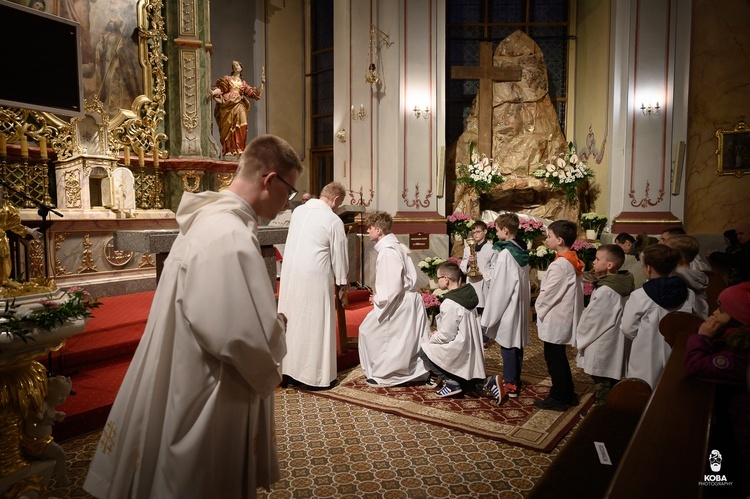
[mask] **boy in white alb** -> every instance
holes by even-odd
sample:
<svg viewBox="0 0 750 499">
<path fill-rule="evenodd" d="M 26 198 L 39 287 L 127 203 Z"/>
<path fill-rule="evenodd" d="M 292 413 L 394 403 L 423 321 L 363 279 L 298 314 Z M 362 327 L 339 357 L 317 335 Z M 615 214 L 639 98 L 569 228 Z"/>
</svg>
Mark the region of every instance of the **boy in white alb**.
<svg viewBox="0 0 750 499">
<path fill-rule="evenodd" d="M 494 376 L 488 378 L 485 386 L 493 395 L 498 403 L 502 403 L 506 394 L 513 398 L 517 397 L 521 386 L 521 374 L 523 358 L 523 349 L 529 342 L 530 285 L 528 259 L 528 252 L 514 240 L 520 223 L 518 216 L 513 213 L 503 213 L 496 218 L 495 225 L 498 239 L 493 246 L 496 255 L 493 261 L 489 282 L 485 310 L 480 321 L 488 337 L 494 339 L 500 344 L 503 363 L 503 373 L 502 378 Z"/>
<path fill-rule="evenodd" d="M 392 218 L 387 212 L 376 211 L 369 214 L 366 219 L 367 231 L 377 253 L 375 283 L 375 292 L 370 298 L 373 307 L 359 327 L 359 354 L 361 367 L 369 383 L 385 386 L 394 386 L 408 382 L 427 379 L 428 373 L 418 355 L 420 344 L 429 338 L 429 322 L 422 298 L 417 287 L 417 271 L 406 249 L 391 232 Z"/>
<path fill-rule="evenodd" d="M 467 276 L 467 280 L 474 288 L 477 294 L 479 301 L 477 308 L 477 312 L 481 315 L 485 306 L 485 297 L 488 287 L 489 270 L 492 260 L 495 256 L 496 252 L 492 249 L 492 243 L 486 239 L 487 233 L 487 226 L 485 222 L 478 220 L 473 223 L 470 233 L 473 241 L 474 252 L 476 256 L 472 255 L 471 245 L 467 244 L 464 249 L 463 257 L 459 265 L 460 269 L 464 274 L 468 274 L 473 263 L 476 262 L 480 275 L 474 276 Z"/>
<path fill-rule="evenodd" d="M 638 378 L 647 382 L 654 389 L 672 350 L 659 331 L 659 323 L 666 314 L 673 311 L 691 312 L 688 289 L 683 280 L 673 274 L 680 257 L 678 251 L 664 244 L 654 244 L 645 248 L 642 255 L 643 271 L 648 279 L 641 288 L 633 292 L 625 306 L 621 324 L 621 332 L 632 341 L 626 372 L 627 378 Z"/>
<path fill-rule="evenodd" d="M 552 383 L 549 396 L 542 400 L 535 400 L 534 404 L 539 408 L 563 412 L 570 406 L 578 406 L 579 400 L 575 392 L 570 367 L 565 350 L 568 344 L 575 346 L 575 333 L 583 307 L 583 285 L 581 276 L 584 264 L 570 248 L 576 239 L 577 227 L 575 223 L 565 220 L 558 220 L 550 224 L 545 242 L 548 248 L 557 251 L 557 256 L 549 267 L 535 303 L 539 338 L 543 341 L 545 360 Z"/>
<path fill-rule="evenodd" d="M 594 283 L 595 289 L 592 294 L 588 305 L 582 313 L 576 332 L 576 345 L 578 349 L 576 364 L 592 377 L 597 386 L 596 398 L 598 403 L 603 403 L 612 387 L 621 379 L 624 373 L 625 348 L 625 339 L 619 331 L 624 307 L 629 296 L 634 290 L 634 280 L 631 273 L 620 269 L 625 259 L 625 253 L 619 245 L 607 244 L 598 248 L 592 269 L 600 276 Z"/>
<path fill-rule="evenodd" d="M 444 262 L 436 268 L 439 288 L 448 292 L 444 294 L 437 320 L 437 329 L 430 333 L 429 341 L 422 343 L 419 355 L 432 375 L 445 379 L 445 385 L 435 394 L 439 397 L 455 396 L 465 391 L 472 391 L 481 387 L 485 376 L 484 361 L 484 353 L 481 335 L 481 330 L 476 312 L 478 300 L 475 289 L 471 286 L 463 283 L 463 273 L 454 262 Z"/>
<path fill-rule="evenodd" d="M 691 292 L 689 298 L 692 308 L 693 313 L 705 321 L 709 315 L 709 309 L 706 292 L 709 281 L 708 277 L 704 271 L 692 269 L 692 264 L 698 254 L 700 247 L 698 240 L 691 235 L 673 235 L 666 240 L 665 244 L 677 250 L 680 254 L 680 260 L 674 273 L 683 280 Z"/>
</svg>

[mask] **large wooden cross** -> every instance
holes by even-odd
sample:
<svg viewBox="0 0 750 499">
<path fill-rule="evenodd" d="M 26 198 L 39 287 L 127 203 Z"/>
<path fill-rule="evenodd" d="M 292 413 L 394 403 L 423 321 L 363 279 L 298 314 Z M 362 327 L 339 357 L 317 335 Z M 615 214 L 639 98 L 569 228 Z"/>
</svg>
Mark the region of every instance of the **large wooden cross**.
<svg viewBox="0 0 750 499">
<path fill-rule="evenodd" d="M 493 83 L 504 81 L 521 81 L 521 68 L 497 68 L 493 66 L 492 42 L 480 42 L 480 49 L 479 66 L 451 66 L 451 79 L 479 79 L 478 105 L 479 110 L 478 125 L 478 152 L 488 157 L 492 157 L 492 129 L 493 99 Z"/>
</svg>

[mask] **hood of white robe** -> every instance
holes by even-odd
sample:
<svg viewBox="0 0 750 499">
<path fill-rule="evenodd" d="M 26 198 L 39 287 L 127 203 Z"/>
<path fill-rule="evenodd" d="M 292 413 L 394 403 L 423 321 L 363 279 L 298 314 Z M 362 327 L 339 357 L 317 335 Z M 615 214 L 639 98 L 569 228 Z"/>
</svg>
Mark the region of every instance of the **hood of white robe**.
<svg viewBox="0 0 750 499">
<path fill-rule="evenodd" d="M 228 190 L 219 192 L 209 191 L 198 193 L 184 193 L 176 213 L 176 220 L 183 235 L 199 220 L 217 213 L 226 212 L 233 212 L 248 225 L 253 221 L 257 224 L 257 216 L 251 206 L 239 196 Z"/>
</svg>

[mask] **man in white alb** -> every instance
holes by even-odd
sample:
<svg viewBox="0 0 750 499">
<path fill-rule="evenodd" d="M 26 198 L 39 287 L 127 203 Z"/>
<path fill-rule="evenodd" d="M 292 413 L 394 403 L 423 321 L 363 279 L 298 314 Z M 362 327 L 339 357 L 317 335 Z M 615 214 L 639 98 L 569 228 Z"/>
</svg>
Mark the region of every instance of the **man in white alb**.
<svg viewBox="0 0 750 499">
<path fill-rule="evenodd" d="M 274 433 L 273 394 L 281 379 L 280 364 L 285 354 L 284 317 L 276 312 L 272 287 L 261 252 L 258 237 L 258 218 L 273 219 L 297 193 L 294 186 L 304 167 L 290 145 L 277 137 L 266 135 L 255 138 L 244 150 L 232 185 L 220 192 L 184 193 L 176 215 L 180 231 L 165 262 L 146 327 L 117 396 L 100 439 L 84 485 L 86 491 L 99 498 L 255 498 L 257 486 L 267 487 L 280 478 Z"/>
<path fill-rule="evenodd" d="M 288 318 L 287 333 L 288 353 L 282 365 L 282 372 L 291 384 L 301 384 L 311 388 L 325 389 L 336 385 L 336 345 L 335 284 L 347 289 L 348 262 L 347 239 L 343 223 L 335 211 L 343 202 L 345 195 L 344 187 L 339 183 L 334 182 L 324 186 L 319 199 L 311 199 L 293 211 L 282 264 L 278 310 Z"/>
</svg>

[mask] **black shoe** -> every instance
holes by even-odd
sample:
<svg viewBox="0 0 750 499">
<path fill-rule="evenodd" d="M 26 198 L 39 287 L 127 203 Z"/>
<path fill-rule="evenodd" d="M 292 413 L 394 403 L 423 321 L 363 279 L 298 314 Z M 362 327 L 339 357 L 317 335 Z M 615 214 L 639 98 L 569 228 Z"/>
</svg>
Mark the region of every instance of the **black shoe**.
<svg viewBox="0 0 750 499">
<path fill-rule="evenodd" d="M 378 385 L 377 381 L 373 380 L 375 379 L 367 378 L 366 381 L 368 384 L 373 385 Z"/>
<path fill-rule="evenodd" d="M 534 405 L 539 408 L 545 410 L 552 410 L 554 411 L 563 412 L 567 410 L 568 406 L 566 403 L 556 400 L 548 396 L 548 397 L 543 400 L 534 400 Z"/>
</svg>

